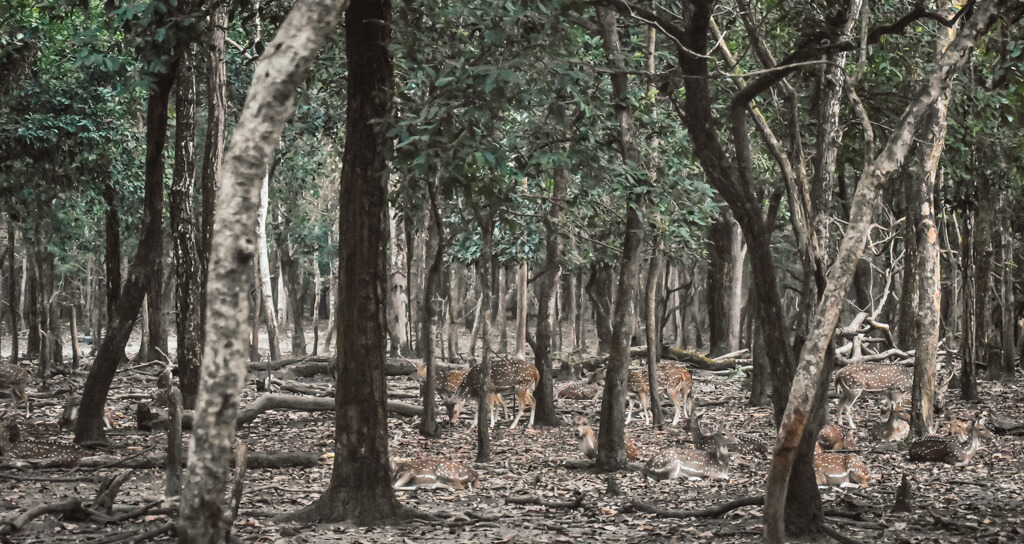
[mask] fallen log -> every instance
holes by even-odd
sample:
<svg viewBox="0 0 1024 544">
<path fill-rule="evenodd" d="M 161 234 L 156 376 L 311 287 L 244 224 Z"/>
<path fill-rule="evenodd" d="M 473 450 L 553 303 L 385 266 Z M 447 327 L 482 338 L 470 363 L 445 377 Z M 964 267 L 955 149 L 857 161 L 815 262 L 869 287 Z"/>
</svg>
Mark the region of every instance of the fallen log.
<svg viewBox="0 0 1024 544">
<path fill-rule="evenodd" d="M 315 452 L 270 451 L 272 452 L 248 452 L 246 459 L 246 468 L 284 468 L 291 467 L 306 468 L 315 466 L 323 454 Z M 137 469 L 151 469 L 164 468 L 166 464 L 166 458 L 163 454 L 150 457 L 140 456 L 123 459 L 106 455 L 81 458 L 75 465 L 80 468 L 100 468 L 119 467 Z M 7 469 L 11 468 L 36 470 L 43 469 L 66 468 L 66 463 L 62 463 L 56 459 L 25 460 L 20 459 L 6 459 L 0 464 L 0 468 Z"/>
<path fill-rule="evenodd" d="M 314 412 L 319 411 L 333 412 L 335 408 L 335 399 L 331 398 L 276 394 L 268 394 L 260 397 L 244 408 L 240 410 L 236 422 L 236 428 L 240 428 L 254 420 L 259 415 L 269 410 L 278 409 L 283 409 Z M 389 412 L 406 416 L 422 416 L 422 407 L 396 401 L 387 401 L 387 408 Z"/>
</svg>

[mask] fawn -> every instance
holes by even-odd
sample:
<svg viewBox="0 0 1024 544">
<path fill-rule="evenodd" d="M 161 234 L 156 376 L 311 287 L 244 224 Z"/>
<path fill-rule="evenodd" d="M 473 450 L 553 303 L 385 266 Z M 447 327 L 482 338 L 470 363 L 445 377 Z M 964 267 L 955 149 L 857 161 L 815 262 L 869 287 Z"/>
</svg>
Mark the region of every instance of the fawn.
<svg viewBox="0 0 1024 544">
<path fill-rule="evenodd" d="M 411 461 L 396 464 L 392 460 L 393 485 L 394 489 L 411 490 L 419 488 L 472 489 L 479 484 L 479 477 L 475 471 L 465 463 L 439 459 L 419 458 Z"/>
<path fill-rule="evenodd" d="M 644 471 L 649 478 L 659 480 L 686 477 L 692 480 L 704 478 L 717 479 L 728 479 L 729 452 L 725 437 L 717 432 L 712 439 L 712 443 L 709 447 L 702 449 L 688 449 L 666 448 L 647 461 Z"/>
<path fill-rule="evenodd" d="M 0 456 L 22 459 L 56 459 L 63 466 L 72 466 L 82 457 L 86 455 L 86 450 L 75 444 L 52 440 L 20 440 L 20 430 L 17 422 L 13 416 L 9 416 L 6 412 L 0 412 Z"/>
<path fill-rule="evenodd" d="M 895 402 L 891 402 L 888 416 L 885 421 L 880 422 L 869 429 L 869 435 L 874 439 L 883 442 L 894 442 L 903 440 L 909 434 L 910 428 L 909 422 L 911 417 L 902 406 Z"/>
<path fill-rule="evenodd" d="M 604 369 L 598 369 L 589 375 L 586 380 L 579 380 L 571 382 L 559 389 L 556 395 L 556 398 L 572 400 L 590 400 L 597 396 L 601 388 L 600 384 L 604 378 Z"/>
<path fill-rule="evenodd" d="M 914 461 L 921 461 L 942 462 L 959 466 L 968 465 L 980 446 L 980 438 L 984 431 L 984 427 L 987 417 L 987 413 L 983 412 L 977 415 L 970 427 L 967 440 L 963 442 L 958 441 L 955 436 L 951 437 L 929 436 L 914 441 L 909 448 L 909 460 Z"/>
<path fill-rule="evenodd" d="M 588 419 L 582 416 L 575 416 L 573 420 L 576 427 L 579 448 L 586 458 L 591 459 L 597 459 L 597 435 L 589 424 Z M 641 458 L 639 450 L 628 436 L 625 437 L 626 455 L 628 461 L 637 461 Z"/>
<path fill-rule="evenodd" d="M 514 391 L 519 403 L 519 408 L 510 428 L 514 430 L 529 403 L 531 410 L 528 428 L 533 426 L 536 408 L 536 402 L 532 393 L 539 379 L 539 374 L 535 366 L 527 362 L 518 360 L 499 359 L 491 362 L 490 377 L 494 392 L 489 397 L 487 402 L 490 419 L 490 427 L 494 427 L 496 404 L 505 405 L 499 394 L 508 391 Z M 481 384 L 480 366 L 476 366 L 469 370 L 461 384 L 453 394 L 444 398 L 444 403 L 449 413 L 449 421 L 453 423 L 459 419 L 466 397 L 478 398 Z"/>
<path fill-rule="evenodd" d="M 0 389 L 9 389 L 13 400 L 15 409 L 19 409 L 19 397 L 25 404 L 25 416 L 28 417 L 30 412 L 29 398 L 27 390 L 27 386 L 30 376 L 29 371 L 17 365 L 9 363 L 0 363 Z"/>
<path fill-rule="evenodd" d="M 860 484 L 866 484 L 873 478 L 865 463 L 858 455 L 826 452 L 822 449 L 820 444 L 815 444 L 814 466 L 817 485 L 822 486 L 827 485 L 845 487 Z"/>
<path fill-rule="evenodd" d="M 823 449 L 828 450 L 841 449 L 843 450 L 856 448 L 856 441 L 854 433 L 852 429 L 836 424 L 825 425 L 819 432 L 818 443 Z"/>
<path fill-rule="evenodd" d="M 687 417 L 692 410 L 693 404 L 692 375 L 685 368 L 675 365 L 667 365 L 657 370 L 657 380 L 659 389 L 669 395 L 675 407 L 675 413 L 672 423 L 673 427 L 677 424 L 681 413 Z M 648 370 L 644 369 L 629 372 L 627 385 L 629 397 L 629 403 L 626 421 L 627 425 L 632 417 L 634 396 L 638 398 L 645 421 L 650 424 L 650 418 L 648 413 L 650 398 Z M 653 397 L 657 402 L 657 395 Z"/>
</svg>

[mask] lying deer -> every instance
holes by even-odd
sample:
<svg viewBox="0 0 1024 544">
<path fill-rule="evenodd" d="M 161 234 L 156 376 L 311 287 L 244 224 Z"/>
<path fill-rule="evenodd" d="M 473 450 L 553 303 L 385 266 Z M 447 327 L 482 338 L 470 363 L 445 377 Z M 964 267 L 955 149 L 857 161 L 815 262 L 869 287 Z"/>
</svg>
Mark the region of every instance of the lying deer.
<svg viewBox="0 0 1024 544">
<path fill-rule="evenodd" d="M 909 460 L 914 461 L 942 462 L 959 466 L 968 465 L 979 448 L 981 436 L 984 430 L 987 414 L 983 412 L 978 414 L 971 425 L 967 440 L 963 442 L 958 441 L 955 437 L 928 436 L 914 441 L 909 448 Z"/>
<path fill-rule="evenodd" d="M 647 461 L 644 471 L 649 478 L 659 480 L 686 477 L 692 480 L 704 478 L 717 479 L 728 479 L 728 468 L 730 457 L 725 437 L 717 432 L 712 439 L 713 444 L 703 449 L 688 449 L 666 448 Z"/>
<path fill-rule="evenodd" d="M 578 447 L 585 457 L 589 459 L 597 459 L 597 438 L 596 434 L 590 425 L 587 418 L 580 416 L 575 416 L 573 420 L 576 427 L 576 432 L 578 440 Z M 626 456 L 628 461 L 637 461 L 641 458 L 639 450 L 628 436 L 625 438 Z"/>
<path fill-rule="evenodd" d="M 873 426 L 869 430 L 869 435 L 874 439 L 883 442 L 893 442 L 900 441 L 906 438 L 910 430 L 910 414 L 900 405 L 891 401 L 889 412 L 887 419 Z"/>
<path fill-rule="evenodd" d="M 419 488 L 472 489 L 479 484 L 479 477 L 473 469 L 464 463 L 439 459 L 419 458 L 411 461 L 395 464 L 392 460 L 393 482 L 394 489 L 405 490 L 411 490 Z"/>
<path fill-rule="evenodd" d="M 669 365 L 659 368 L 657 374 L 657 381 L 659 389 L 670 397 L 675 407 L 675 413 L 672 423 L 673 427 L 677 424 L 681 415 L 688 417 L 693 405 L 692 375 L 684 368 L 676 365 Z M 626 424 L 631 420 L 634 397 L 638 398 L 645 421 L 650 425 L 649 408 L 651 396 L 649 382 L 648 371 L 644 369 L 629 372 L 627 385 L 629 397 L 629 403 Z"/>
<path fill-rule="evenodd" d="M 856 447 L 856 441 L 854 433 L 852 429 L 836 424 L 831 424 L 823 426 L 819 433 L 817 443 L 825 450 L 841 450 L 852 449 Z"/>
<path fill-rule="evenodd" d="M 514 391 L 519 403 L 519 408 L 510 428 L 514 430 L 529 403 L 531 410 L 528 428 L 533 426 L 536 409 L 536 402 L 532 393 L 539 379 L 539 373 L 534 365 L 524 361 L 500 359 L 491 362 L 490 376 L 493 390 L 487 401 L 490 418 L 490 427 L 494 427 L 496 406 L 505 402 L 499 397 L 502 392 Z M 469 370 L 461 384 L 453 394 L 444 398 L 443 403 L 448 410 L 450 423 L 454 423 L 460 417 L 466 397 L 478 398 L 481 385 L 481 376 L 480 367 L 476 366 Z"/>
<path fill-rule="evenodd" d="M 86 450 L 75 444 L 53 440 L 20 440 L 20 431 L 17 420 L 5 412 L 0 412 L 0 456 L 21 459 L 56 459 L 61 466 L 72 466 L 81 458 L 86 455 Z"/>
<path fill-rule="evenodd" d="M 27 386 L 30 376 L 30 372 L 26 369 L 14 364 L 6 363 L 0 363 L 0 389 L 9 389 L 13 400 L 15 409 L 19 409 L 19 397 L 25 404 L 25 416 L 28 417 L 30 412 L 29 397 L 27 391 Z"/>
<path fill-rule="evenodd" d="M 845 487 L 860 484 L 866 485 L 872 479 L 872 475 L 864 462 L 858 455 L 826 452 L 821 447 L 817 442 L 815 445 L 814 466 L 817 485 L 822 486 L 827 485 Z"/>
<path fill-rule="evenodd" d="M 589 375 L 586 380 L 572 381 L 557 391 L 556 397 L 561 399 L 576 400 L 589 400 L 595 398 L 600 391 L 600 384 L 604 377 L 604 371 L 599 369 Z"/>
</svg>

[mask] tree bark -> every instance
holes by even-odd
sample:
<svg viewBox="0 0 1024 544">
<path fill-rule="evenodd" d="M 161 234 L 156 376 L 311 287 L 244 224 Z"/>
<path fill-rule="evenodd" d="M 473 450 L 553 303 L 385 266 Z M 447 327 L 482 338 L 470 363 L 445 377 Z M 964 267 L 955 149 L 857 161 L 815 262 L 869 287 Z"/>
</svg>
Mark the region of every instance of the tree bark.
<svg viewBox="0 0 1024 544">
<path fill-rule="evenodd" d="M 626 220 L 617 293 L 612 324 L 611 344 L 600 414 L 601 427 L 598 442 L 597 469 L 607 471 L 618 470 L 626 466 L 625 435 L 625 423 L 626 381 L 629 363 L 630 319 L 640 274 L 640 249 L 644 226 L 641 218 L 646 204 L 644 197 L 636 191 L 628 191 L 626 207 Z M 615 118 L 617 122 L 620 153 L 624 164 L 639 166 L 643 164 L 641 160 L 632 110 L 628 104 L 628 81 L 618 35 L 617 15 L 608 8 L 599 7 L 597 11 L 599 29 L 608 61 L 613 71 L 610 75 Z"/>
<path fill-rule="evenodd" d="M 208 328 L 201 382 L 177 527 L 178 539 L 186 543 L 225 542 L 229 528 L 225 526 L 225 497 L 239 400 L 246 373 L 245 319 L 248 314 L 249 276 L 257 251 L 254 233 L 260 202 L 260 187 L 285 122 L 291 115 L 293 97 L 309 65 L 336 23 L 345 1 L 299 1 L 280 28 L 277 36 L 258 64 L 249 93 L 224 162 L 222 186 L 217 195 L 217 207 L 223 219 L 214 225 L 209 282 Z"/>
<path fill-rule="evenodd" d="M 481 294 L 477 317 L 480 321 L 480 332 L 482 352 L 479 363 L 481 384 L 477 398 L 477 451 L 476 462 L 482 463 L 491 461 L 491 444 L 488 421 L 487 399 L 493 389 L 491 374 L 490 308 L 491 298 L 495 296 L 492 280 L 494 218 L 491 211 L 474 209 L 481 233 L 481 243 L 480 254 L 477 260 L 478 280 Z"/>
<path fill-rule="evenodd" d="M 646 308 L 645 323 L 645 330 L 647 346 L 660 346 L 661 328 L 659 322 L 657 308 L 659 296 L 659 279 L 661 275 L 662 259 L 661 253 L 663 242 L 661 237 L 656 234 L 653 244 L 645 289 L 645 304 Z M 654 426 L 660 429 L 664 423 L 664 419 L 658 394 L 657 374 L 660 353 L 661 349 L 647 349 L 647 362 L 649 385 L 649 391 L 653 392 L 650 397 L 650 405 Z"/>
<path fill-rule="evenodd" d="M 408 282 L 407 271 L 404 265 L 407 261 L 406 252 L 404 223 L 401 219 L 397 210 L 389 206 L 389 214 L 391 238 L 388 248 L 389 254 L 389 281 L 388 285 L 389 299 L 389 306 L 388 317 L 389 321 L 390 353 L 391 357 L 410 355 L 409 322 Z"/>
<path fill-rule="evenodd" d="M 12 334 L 10 364 L 17 364 L 20 355 L 19 346 L 19 336 L 18 332 L 20 319 L 18 308 L 19 289 L 18 288 L 19 284 L 16 273 L 15 258 L 15 253 L 16 231 L 12 223 L 8 225 L 7 232 L 8 245 L 10 253 L 8 263 L 8 302 L 11 332 Z M 98 336 L 94 338 L 94 342 L 99 342 Z"/>
<path fill-rule="evenodd" d="M 164 236 L 162 232 L 157 243 L 158 258 L 156 262 L 156 268 L 149 287 L 146 300 L 149 316 L 148 339 L 148 350 L 139 354 L 145 354 L 145 361 L 168 361 L 168 344 L 167 319 L 164 310 L 165 268 L 164 255 L 165 251 Z"/>
<path fill-rule="evenodd" d="M 565 203 L 572 174 L 565 168 L 558 168 L 553 174 L 550 207 L 543 221 L 545 229 L 545 266 L 537 281 L 537 311 L 535 361 L 540 377 L 536 392 L 537 411 L 535 423 L 545 426 L 559 426 L 559 420 L 554 401 L 553 367 L 551 354 L 553 350 L 552 333 L 552 324 L 557 322 L 551 311 L 556 285 L 561 274 L 564 259 L 563 255 L 562 230 L 565 217 Z"/>
<path fill-rule="evenodd" d="M 113 184 L 113 180 L 107 179 L 104 184 L 102 193 L 105 205 L 105 244 L 104 263 L 106 298 L 106 329 L 109 330 L 115 318 L 118 299 L 121 292 L 122 284 L 121 270 L 120 229 L 119 206 L 117 200 L 117 190 Z M 95 342 L 99 345 L 100 339 L 97 335 Z"/>
<path fill-rule="evenodd" d="M 723 207 L 718 218 L 708 228 L 708 259 L 706 296 L 707 302 L 708 329 L 710 350 L 708 355 L 712 357 L 731 351 L 729 344 L 729 325 L 730 279 L 733 273 L 733 221 L 730 213 Z"/>
<path fill-rule="evenodd" d="M 285 297 L 292 326 L 291 343 L 292 357 L 301 357 L 307 355 L 304 333 L 303 311 L 302 296 L 303 292 L 297 263 L 294 256 L 295 248 L 289 239 L 288 235 L 291 225 L 290 219 L 286 216 L 281 225 L 281 229 L 277 237 L 277 245 L 280 264 L 280 274 L 288 288 L 278 296 Z"/>
<path fill-rule="evenodd" d="M 424 298 L 420 320 L 420 329 L 421 349 L 426 370 L 426 379 L 423 391 L 423 415 L 420 426 L 420 435 L 436 438 L 440 436 L 440 430 L 436 416 L 436 388 L 437 382 L 435 338 L 434 333 L 434 306 L 431 301 L 438 289 L 442 274 L 443 260 L 446 245 L 443 221 L 439 212 L 436 191 L 437 179 L 440 175 L 440 166 L 434 178 L 428 182 L 429 208 L 432 232 L 431 236 L 435 241 L 432 261 L 427 271 L 423 294 Z"/>
<path fill-rule="evenodd" d="M 586 291 L 594 309 L 596 331 L 598 339 L 598 354 L 605 354 L 609 352 L 612 334 L 612 309 L 613 303 L 612 296 L 612 268 L 608 263 L 599 262 L 591 266 L 590 278 L 586 286 Z"/>
<path fill-rule="evenodd" d="M 170 214 L 174 259 L 177 348 L 176 352 L 183 407 L 193 410 L 198 392 L 202 354 L 200 326 L 201 316 L 201 282 L 203 274 L 201 267 L 192 199 L 195 191 L 195 162 L 194 153 L 195 131 L 195 91 L 194 56 L 189 46 L 183 44 L 179 62 L 175 88 L 176 94 L 175 152 L 172 187 L 170 193 Z"/>
<path fill-rule="evenodd" d="M 391 40 L 391 5 L 389 0 L 354 0 L 346 12 L 347 96 L 347 121 L 339 200 L 340 232 L 346 233 L 339 242 L 338 337 L 338 377 L 336 383 L 335 454 L 330 483 L 322 495 L 308 507 L 286 517 L 293 521 L 333 522 L 347 520 L 363 525 L 387 523 L 405 515 L 393 492 L 389 471 L 388 439 L 384 367 L 387 337 L 386 307 L 388 221 L 387 216 L 387 163 L 390 153 L 387 121 L 392 114 L 393 66 L 388 47 Z"/>
<path fill-rule="evenodd" d="M 975 279 L 975 263 L 973 231 L 974 223 L 971 218 L 971 214 L 965 214 L 962 218 L 960 242 L 960 266 L 962 271 L 963 287 L 963 296 L 961 316 L 962 330 L 961 356 L 962 362 L 960 371 L 961 393 L 963 400 L 975 401 L 979 399 L 977 386 L 976 365 L 976 321 L 973 315 L 975 305 L 974 301 L 977 294 Z"/>
<path fill-rule="evenodd" d="M 1001 278 L 1000 287 L 1001 309 L 1001 350 L 1003 370 L 1002 375 L 1004 381 L 1011 383 L 1016 381 L 1014 365 L 1015 352 L 1014 293 L 1014 273 L 1017 267 L 1013 264 L 1014 250 L 1014 238 L 1010 219 L 1012 215 L 1010 206 L 1013 196 L 1009 189 L 1003 191 L 1001 201 L 1001 221 L 1002 225 L 1000 229 L 1001 245 Z"/>
<path fill-rule="evenodd" d="M 515 339 L 516 345 L 514 359 L 526 361 L 526 338 L 528 307 L 528 298 L 527 283 L 529 279 L 529 267 L 528 263 L 523 261 L 518 268 L 516 287 L 517 300 L 516 305 L 516 335 Z"/>
<path fill-rule="evenodd" d="M 992 288 L 993 254 L 993 233 L 996 222 L 996 209 L 997 201 L 992 179 L 983 171 L 977 178 L 977 207 L 975 213 L 974 236 L 974 273 L 975 292 L 973 314 L 975 324 L 974 334 L 975 360 L 987 368 L 987 377 L 992 380 L 1001 379 L 1001 361 L 994 356 L 989 340 L 991 332 L 991 310 L 989 293 Z"/>
<path fill-rule="evenodd" d="M 914 381 L 911 394 L 911 429 L 915 436 L 922 437 L 934 432 L 933 407 L 939 337 L 941 286 L 936 210 L 936 178 L 946 133 L 946 118 L 950 92 L 947 88 L 935 101 L 926 115 L 926 122 L 922 127 L 923 137 L 918 145 L 915 168 L 911 169 L 913 184 L 913 207 L 908 205 L 909 220 L 915 224 L 915 249 L 917 260 L 914 269 L 917 276 L 917 310 L 913 324 L 916 330 L 912 336 L 915 341 Z M 954 29 L 939 27 L 936 31 L 936 57 L 940 57 L 954 35 Z"/>
<path fill-rule="evenodd" d="M 75 431 L 75 442 L 104 442 L 103 415 L 108 392 L 119 363 L 124 359 L 124 350 L 147 291 L 159 269 L 162 230 L 164 161 L 163 152 L 165 146 L 170 90 L 174 80 L 175 67 L 172 63 L 165 72 L 156 74 L 155 84 L 149 94 L 147 106 L 145 174 L 145 186 L 140 241 L 110 323 L 108 333 L 100 346 L 85 383 Z"/>
</svg>

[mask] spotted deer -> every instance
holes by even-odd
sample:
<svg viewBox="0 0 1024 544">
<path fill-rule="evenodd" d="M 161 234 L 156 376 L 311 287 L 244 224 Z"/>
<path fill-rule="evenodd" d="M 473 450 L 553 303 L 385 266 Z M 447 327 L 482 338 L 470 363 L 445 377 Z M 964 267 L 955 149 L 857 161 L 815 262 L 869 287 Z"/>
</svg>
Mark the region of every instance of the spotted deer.
<svg viewBox="0 0 1024 544">
<path fill-rule="evenodd" d="M 75 444 L 56 440 L 20 440 L 20 430 L 16 418 L 0 411 L 0 457 L 5 457 L 19 459 L 54 459 L 62 466 L 73 466 L 78 460 L 86 455 L 86 450 Z"/>
<path fill-rule="evenodd" d="M 887 419 L 872 426 L 869 430 L 869 435 L 874 439 L 883 442 L 896 442 L 905 439 L 909 433 L 910 429 L 910 415 L 902 406 L 895 402 L 891 402 Z"/>
<path fill-rule="evenodd" d="M 987 414 L 983 412 L 978 414 L 970 427 L 967 440 L 963 442 L 958 441 L 955 436 L 948 437 L 934 436 L 925 437 L 914 441 L 909 448 L 909 460 L 914 461 L 941 462 L 961 466 L 968 465 L 979 448 L 980 440 L 987 418 Z"/>
<path fill-rule="evenodd" d="M 860 484 L 867 485 L 872 478 L 870 471 L 859 455 L 828 452 L 824 451 L 817 442 L 815 446 L 814 464 L 816 483 L 820 486 L 834 486 L 845 487 Z"/>
<path fill-rule="evenodd" d="M 674 427 L 678 422 L 681 415 L 688 417 L 693 404 L 692 376 L 685 368 L 675 365 L 669 365 L 659 368 L 657 374 L 658 388 L 669 396 L 675 407 L 675 413 L 672 423 Z M 651 397 L 649 383 L 648 371 L 644 369 L 631 371 L 628 376 L 627 389 L 629 396 L 629 403 L 626 421 L 627 425 L 631 420 L 634 398 L 639 400 L 645 421 L 650 425 L 649 409 Z"/>
<path fill-rule="evenodd" d="M 843 425 L 843 415 L 846 414 L 849 428 L 856 429 L 852 416 L 852 406 L 863 392 L 886 392 L 893 403 L 900 403 L 903 397 L 910 391 L 913 381 L 913 374 L 908 368 L 898 365 L 882 363 L 869 362 L 851 364 L 837 371 L 835 378 L 835 387 L 842 397 L 839 402 L 837 422 Z"/>
<path fill-rule="evenodd" d="M 28 417 L 30 412 L 29 398 L 27 390 L 27 386 L 30 376 L 29 371 L 17 365 L 9 363 L 0 363 L 0 389 L 9 389 L 14 403 L 14 408 L 19 410 L 19 399 L 25 403 L 25 416 Z"/>
<path fill-rule="evenodd" d="M 519 403 L 519 408 L 510 428 L 514 430 L 525 411 L 528 403 L 531 409 L 528 428 L 533 426 L 536 409 L 536 402 L 532 393 L 539 380 L 539 373 L 534 365 L 520 360 L 499 359 L 491 362 L 490 377 L 494 392 L 489 396 L 487 406 L 490 417 L 490 427 L 494 427 L 496 406 L 504 403 L 500 396 L 503 392 L 513 391 Z M 444 398 L 444 404 L 448 410 L 450 422 L 454 423 L 460 417 L 466 397 L 478 398 L 481 385 L 481 373 L 479 365 L 469 370 L 461 384 L 454 393 Z"/>
<path fill-rule="evenodd" d="M 597 437 L 595 432 L 589 424 L 588 419 L 582 416 L 575 416 L 573 420 L 576 427 L 576 431 L 578 442 L 578 447 L 585 457 L 589 459 L 597 459 Z M 637 461 L 641 458 L 639 450 L 629 437 L 625 437 L 626 456 L 628 461 Z"/>
<path fill-rule="evenodd" d="M 728 479 L 728 468 L 730 457 L 725 437 L 717 432 L 713 437 L 713 442 L 709 447 L 702 449 L 665 448 L 647 461 L 644 471 L 648 478 L 659 480 L 685 477 L 692 480 L 704 478 L 713 479 Z"/>
<path fill-rule="evenodd" d="M 571 382 L 559 389 L 556 394 L 556 398 L 571 400 L 589 400 L 595 398 L 600 391 L 600 384 L 604 378 L 604 373 L 603 369 L 599 369 L 589 375 L 586 380 L 579 380 Z"/>
<path fill-rule="evenodd" d="M 835 424 L 824 425 L 819 432 L 817 443 L 825 450 L 838 450 L 852 449 L 856 447 L 856 440 L 853 430 L 843 426 Z"/>
<path fill-rule="evenodd" d="M 420 458 L 393 465 L 393 488 L 401 490 L 411 490 L 419 488 L 472 489 L 479 484 L 479 476 L 470 466 L 461 462 L 430 458 Z"/>
</svg>

